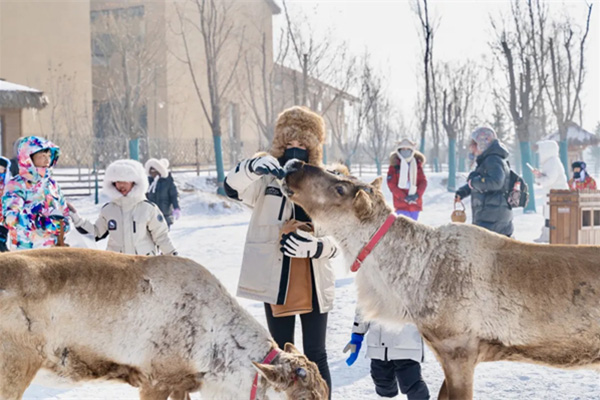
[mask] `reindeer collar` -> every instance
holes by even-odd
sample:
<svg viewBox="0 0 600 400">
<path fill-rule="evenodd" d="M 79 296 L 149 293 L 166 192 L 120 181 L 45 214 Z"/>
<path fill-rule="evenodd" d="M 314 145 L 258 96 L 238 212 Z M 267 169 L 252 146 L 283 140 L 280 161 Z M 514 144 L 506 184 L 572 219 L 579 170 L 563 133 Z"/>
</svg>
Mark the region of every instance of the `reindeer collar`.
<svg viewBox="0 0 600 400">
<path fill-rule="evenodd" d="M 279 348 L 275 347 L 268 353 L 268 354 L 262 362 L 262 364 L 271 364 L 272 362 L 279 354 L 281 350 Z M 255 375 L 252 386 L 250 396 L 250 400 L 255 400 L 256 398 L 258 383 L 258 371 Z"/>
<path fill-rule="evenodd" d="M 387 232 L 393 223 L 396 219 L 396 215 L 393 213 L 391 213 L 380 227 L 371 238 L 369 242 L 364 246 L 358 255 L 351 267 L 351 272 L 356 272 L 361 266 L 364 260 L 371 252 L 377 244 L 383 237 Z"/>
</svg>

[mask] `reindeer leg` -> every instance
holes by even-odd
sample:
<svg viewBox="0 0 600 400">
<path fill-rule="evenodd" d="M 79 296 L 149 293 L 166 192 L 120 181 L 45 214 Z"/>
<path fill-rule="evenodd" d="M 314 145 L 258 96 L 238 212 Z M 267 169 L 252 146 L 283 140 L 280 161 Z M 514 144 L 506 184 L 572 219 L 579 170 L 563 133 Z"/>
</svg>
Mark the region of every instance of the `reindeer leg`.
<svg viewBox="0 0 600 400">
<path fill-rule="evenodd" d="M 442 360 L 442 365 L 445 376 L 445 380 L 439 393 L 441 397 L 445 385 L 446 399 L 453 400 L 472 400 L 473 396 L 473 386 L 474 372 L 477 357 L 475 353 L 470 353 L 466 348 L 459 348 L 445 353 L 440 353 Z"/>
<path fill-rule="evenodd" d="M 42 362 L 34 351 L 30 351 L 20 348 L 8 338 L 2 337 L 3 342 L 0 348 L 0 399 L 5 400 L 20 400 L 41 366 Z"/>
<path fill-rule="evenodd" d="M 169 390 L 158 390 L 158 389 L 146 386 L 143 386 L 140 390 L 140 400 L 168 400 L 169 394 L 172 392 Z"/>
<path fill-rule="evenodd" d="M 184 391 L 175 391 L 171 393 L 169 399 L 172 400 L 191 400 L 191 398 L 188 392 Z"/>
<path fill-rule="evenodd" d="M 438 400 L 450 400 L 446 383 L 446 380 L 444 379 L 441 386 L 438 397 Z"/>
</svg>

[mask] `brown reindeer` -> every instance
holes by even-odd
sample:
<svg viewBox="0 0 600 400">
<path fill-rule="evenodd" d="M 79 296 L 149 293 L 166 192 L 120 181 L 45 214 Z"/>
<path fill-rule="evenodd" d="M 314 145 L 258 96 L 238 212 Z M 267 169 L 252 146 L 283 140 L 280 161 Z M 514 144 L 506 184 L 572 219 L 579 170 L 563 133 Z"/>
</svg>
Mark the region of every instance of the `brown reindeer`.
<svg viewBox="0 0 600 400">
<path fill-rule="evenodd" d="M 553 246 L 522 243 L 471 225 L 449 224 L 435 229 L 399 216 L 361 265 L 356 277 L 359 306 L 365 318 L 386 323 L 411 322 L 417 326 L 443 367 L 445 380 L 439 395 L 439 399 L 471 399 L 473 395 L 473 370 L 479 362 L 505 360 L 528 362 L 563 368 L 600 368 L 600 246 Z M 314 221 L 339 242 L 349 259 L 354 259 L 392 212 L 380 190 L 380 177 L 369 185 L 352 178 L 333 174 L 322 169 L 296 161 L 286 164 L 285 188 L 291 199 L 305 209 Z"/>
<path fill-rule="evenodd" d="M 65 380 L 78 381 L 98 379 L 122 381 L 140 389 L 140 399 L 148 400 L 185 399 L 188 392 L 201 391 L 203 399 L 248 399 L 255 392 L 254 399 L 280 398 L 314 400 L 327 398 L 328 389 L 316 366 L 290 344 L 286 345 L 285 351 L 279 351 L 266 330 L 242 308 L 210 272 L 191 260 L 170 256 L 152 257 L 123 255 L 107 251 L 61 248 L 0 253 L 0 400 L 19 400 L 39 370 L 44 369 Z"/>
</svg>

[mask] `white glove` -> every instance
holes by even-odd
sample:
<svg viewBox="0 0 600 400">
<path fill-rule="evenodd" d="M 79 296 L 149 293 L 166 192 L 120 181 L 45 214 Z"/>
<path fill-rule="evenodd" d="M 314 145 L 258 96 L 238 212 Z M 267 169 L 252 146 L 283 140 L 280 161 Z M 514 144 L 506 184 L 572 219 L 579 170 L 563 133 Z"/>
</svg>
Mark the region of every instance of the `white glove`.
<svg viewBox="0 0 600 400">
<path fill-rule="evenodd" d="M 70 211 L 70 215 L 69 215 L 73 222 L 74 226 L 79 227 L 84 221 L 79 215 L 77 212 Z"/>
<path fill-rule="evenodd" d="M 289 257 L 300 258 L 322 258 L 326 257 L 330 258 L 336 255 L 336 248 L 333 244 L 327 237 L 321 238 L 317 238 L 307 232 L 300 230 L 288 234 L 284 234 L 280 243 L 282 246 L 280 249 L 283 254 Z"/>
<path fill-rule="evenodd" d="M 274 157 L 270 155 L 265 156 L 256 158 L 250 164 L 250 170 L 258 175 L 264 175 L 271 174 L 275 176 L 276 178 L 281 179 L 284 177 L 284 172 L 278 160 Z"/>
</svg>

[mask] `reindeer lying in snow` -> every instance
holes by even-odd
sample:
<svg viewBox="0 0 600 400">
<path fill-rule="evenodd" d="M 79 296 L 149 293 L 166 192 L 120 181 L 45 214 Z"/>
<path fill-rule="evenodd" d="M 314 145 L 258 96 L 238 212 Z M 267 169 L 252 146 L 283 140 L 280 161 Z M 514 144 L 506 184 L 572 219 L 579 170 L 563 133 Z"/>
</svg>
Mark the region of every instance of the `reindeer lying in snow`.
<svg viewBox="0 0 600 400">
<path fill-rule="evenodd" d="M 95 379 L 118 380 L 140 388 L 141 400 L 166 400 L 171 393 L 173 399 L 185 398 L 187 392 L 200 390 L 203 399 L 268 399 L 267 390 L 278 398 L 315 400 L 327 398 L 327 387 L 316 366 L 288 343 L 284 352 L 279 351 L 266 330 L 239 305 L 213 275 L 193 261 L 172 256 L 152 257 L 123 255 L 104 251 L 58 248 L 0 254 L 0 400 L 19 400 L 40 368 L 48 370 L 62 378 L 77 381 Z M 257 370 L 263 378 L 257 379 Z"/>
<path fill-rule="evenodd" d="M 475 366 L 480 362 L 503 360 L 529 362 L 564 368 L 582 367 L 600 369 L 600 246 L 553 246 L 522 243 L 471 225 L 450 224 L 434 229 L 403 217 L 389 219 L 391 226 L 364 261 L 353 265 L 359 268 L 356 279 L 359 306 L 366 319 L 394 323 L 406 321 L 415 323 L 444 368 L 445 380 L 439 395 L 439 399 L 471 399 L 473 395 L 473 378 Z M 285 189 L 292 200 L 302 206 L 316 223 L 337 240 L 348 256 L 356 257 L 393 212 L 380 192 L 381 177 L 368 185 L 349 177 L 334 175 L 320 168 L 294 161 L 286 165 Z"/>
</svg>

